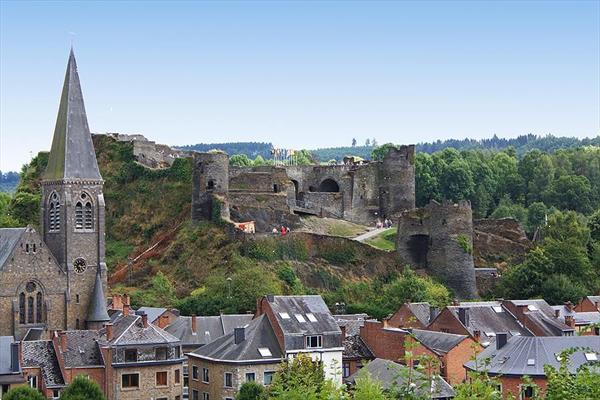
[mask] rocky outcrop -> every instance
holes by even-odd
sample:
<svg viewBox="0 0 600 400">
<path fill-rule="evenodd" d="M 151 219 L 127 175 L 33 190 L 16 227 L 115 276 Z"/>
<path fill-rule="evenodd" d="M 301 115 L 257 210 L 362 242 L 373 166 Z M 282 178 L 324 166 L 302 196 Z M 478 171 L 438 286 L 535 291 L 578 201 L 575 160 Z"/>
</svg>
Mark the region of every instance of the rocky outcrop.
<svg viewBox="0 0 600 400">
<path fill-rule="evenodd" d="M 525 256 L 532 246 L 531 242 L 527 237 L 519 222 L 511 218 L 503 219 L 489 219 L 475 220 L 473 226 L 473 235 L 474 263 L 477 268 L 497 268 L 500 272 L 505 269 L 507 265 L 522 262 Z"/>
</svg>

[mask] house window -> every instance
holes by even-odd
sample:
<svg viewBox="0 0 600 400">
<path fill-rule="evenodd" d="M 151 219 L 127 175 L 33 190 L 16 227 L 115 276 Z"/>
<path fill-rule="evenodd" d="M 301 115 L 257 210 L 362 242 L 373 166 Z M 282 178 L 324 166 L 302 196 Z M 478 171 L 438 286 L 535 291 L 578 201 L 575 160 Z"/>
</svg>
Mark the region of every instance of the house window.
<svg viewBox="0 0 600 400">
<path fill-rule="evenodd" d="M 167 348 L 163 347 L 161 347 L 155 349 L 155 359 L 158 360 L 166 360 L 167 358 Z"/>
<path fill-rule="evenodd" d="M 204 392 L 203 395 L 203 400 L 210 400 L 209 393 Z"/>
<path fill-rule="evenodd" d="M 138 388 L 139 386 L 139 374 L 135 373 L 136 374 L 123 374 L 122 377 L 122 388 Z"/>
<path fill-rule="evenodd" d="M 196 389 L 192 390 L 192 400 L 199 400 L 199 393 Z"/>
<path fill-rule="evenodd" d="M 176 346 L 175 349 L 175 358 L 181 358 L 181 350 L 180 346 Z"/>
<path fill-rule="evenodd" d="M 209 383 L 209 372 L 208 368 L 203 368 L 203 371 L 202 382 L 207 383 Z"/>
<path fill-rule="evenodd" d="M 273 377 L 275 373 L 274 371 L 265 371 L 264 373 L 264 377 L 263 381 L 264 385 L 269 385 L 272 383 Z"/>
<path fill-rule="evenodd" d="M 29 386 L 32 388 L 36 389 L 38 388 L 37 377 L 38 376 L 32 375 L 28 377 Z"/>
<path fill-rule="evenodd" d="M 350 376 L 350 363 L 348 362 L 343 362 L 343 378 L 346 378 Z"/>
<path fill-rule="evenodd" d="M 125 362 L 137 362 L 138 360 L 138 358 L 137 349 L 126 349 L 125 352 Z"/>
<path fill-rule="evenodd" d="M 306 339 L 306 348 L 321 348 L 322 346 L 322 335 L 314 335 L 312 336 L 307 336 Z"/>
<path fill-rule="evenodd" d="M 176 369 L 174 375 L 174 382 L 177 384 L 179 384 L 181 380 L 180 374 L 180 370 L 178 369 Z"/>
<path fill-rule="evenodd" d="M 256 380 L 256 376 L 255 373 L 251 372 L 252 373 L 246 373 L 246 382 L 254 382 Z"/>
<path fill-rule="evenodd" d="M 533 398 L 537 394 L 534 386 L 530 385 L 522 385 L 521 388 L 521 394 L 520 396 L 521 400 L 528 400 Z"/>
<path fill-rule="evenodd" d="M 165 371 L 158 371 L 160 372 L 156 372 L 156 386 L 167 386 L 168 378 L 168 373 Z"/>
<path fill-rule="evenodd" d="M 53 389 L 52 394 L 52 399 L 59 399 L 60 397 L 60 390 L 56 389 Z"/>
<path fill-rule="evenodd" d="M 231 387 L 233 386 L 232 377 L 233 379 L 233 374 L 229 372 L 226 372 L 224 375 L 224 386 L 227 387 Z"/>
<path fill-rule="evenodd" d="M 192 366 L 192 379 L 197 380 L 199 379 L 199 371 L 197 366 Z"/>
</svg>

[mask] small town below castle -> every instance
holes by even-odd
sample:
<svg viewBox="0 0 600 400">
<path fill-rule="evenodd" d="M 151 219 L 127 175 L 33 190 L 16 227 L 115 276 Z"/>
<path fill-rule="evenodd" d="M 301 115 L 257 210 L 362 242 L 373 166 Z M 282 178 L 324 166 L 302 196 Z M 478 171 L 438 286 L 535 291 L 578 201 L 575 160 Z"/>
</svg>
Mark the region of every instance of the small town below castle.
<svg viewBox="0 0 600 400">
<path fill-rule="evenodd" d="M 37 132 L 52 144 L 34 148 L 19 172 L 0 171 L 0 400 L 600 400 L 600 137 L 575 125 L 578 116 L 565 111 L 579 137 L 527 134 L 507 139 L 491 134 L 489 139 L 459 139 L 447 134 L 435 140 L 399 134 L 395 141 L 376 130 L 389 122 L 381 109 L 382 123 L 360 137 L 350 134 L 341 147 L 326 147 L 307 134 L 302 148 L 292 148 L 283 136 L 259 141 L 217 142 L 202 135 L 170 142 L 145 129 L 129 130 L 139 122 L 132 112 L 131 123 L 117 132 L 93 126 L 122 112 L 108 105 L 97 77 L 99 67 L 130 92 L 148 93 L 120 67 L 133 61 L 125 53 L 134 53 L 145 84 L 164 78 L 145 74 L 154 67 L 143 57 L 135 30 L 142 20 L 156 32 L 150 51 L 171 62 L 172 88 L 189 79 L 190 91 L 223 89 L 223 99 L 231 95 L 213 68 L 217 64 L 242 91 L 247 76 L 233 77 L 238 63 L 251 72 L 260 59 L 260 88 L 282 104 L 290 99 L 270 93 L 269 82 L 283 86 L 299 71 L 280 61 L 291 54 L 260 38 L 262 13 L 286 12 L 309 20 L 291 40 L 283 18 L 267 38 L 285 35 L 301 58 L 293 58 L 316 82 L 292 93 L 311 109 L 309 92 L 322 85 L 308 47 L 322 45 L 322 60 L 340 57 L 327 79 L 349 78 L 343 96 L 365 89 L 394 103 L 393 91 L 369 75 L 386 74 L 383 59 L 370 60 L 388 35 L 417 43 L 431 33 L 409 21 L 413 2 L 277 2 L 153 2 L 25 3 L 25 8 L 0 0 L 0 31 L 1 68 L 15 58 L 14 33 L 28 37 L 7 15 L 25 15 L 36 23 L 65 23 L 54 11 L 74 4 L 102 26 L 102 40 L 132 24 L 130 33 L 110 42 L 115 54 L 107 61 L 104 51 L 91 50 L 91 22 L 76 49 L 71 45 L 62 82 L 63 52 L 54 83 L 29 100 L 37 111 L 51 86 L 59 108 L 46 109 L 55 132 Z M 499 63 L 505 70 L 528 68 L 496 57 L 451 63 L 452 54 L 436 44 L 434 62 L 407 50 L 401 64 L 417 63 L 438 86 L 434 89 L 462 106 L 473 121 L 490 115 L 455 93 L 472 89 L 458 70 L 474 62 L 484 71 Z M 482 7 L 501 21 L 503 9 L 540 6 L 471 1 L 461 16 L 442 2 L 426 2 L 427 27 L 455 18 L 456 29 L 435 33 L 435 43 L 454 40 L 473 11 Z M 15 125 L 49 118 L 2 105 L 2 158 L 20 151 L 11 136 Z M 486 36 L 476 53 L 488 46 L 503 57 L 526 41 L 514 9 L 498 43 Z M 146 115 L 149 121 L 168 120 L 174 104 L 191 100 L 156 90 L 150 97 L 164 108 L 164 115 Z M 24 84 L 12 67 L 2 72 L 2 102 L 11 102 L 14 83 Z M 386 7 L 398 11 L 392 25 L 409 30 L 400 36 L 380 14 L 377 25 L 360 26 Z M 529 93 L 502 93 L 490 86 L 489 97 L 522 107 Z M 400 127 L 411 113 L 452 124 L 449 114 L 414 112 L 413 104 L 402 104 L 407 110 L 396 117 Z M 406 83 L 402 89 L 414 104 L 425 100 L 434 108 L 439 100 Z M 334 46 L 332 32 L 347 23 L 362 36 Z M 454 73 L 462 86 L 453 88 L 431 72 L 435 62 Z M 164 33 L 174 22 L 203 46 L 187 48 L 190 39 Z M 215 32 L 227 31 L 247 48 L 231 50 Z M 207 15 L 225 6 L 227 18 L 216 31 Z M 578 42 L 560 62 L 561 68 L 577 65 Z M 561 78 L 540 58 L 534 74 Z M 515 124 L 527 124 L 508 107 L 495 110 Z M 561 41 L 573 44 L 572 27 L 561 19 Z M 600 15 L 598 3 L 572 1 L 576 8 L 593 7 L 589 15 Z M 368 74 L 350 75 L 343 63 L 360 65 Z M 542 95 L 577 99 L 553 87 Z M 267 78 L 270 63 L 290 69 Z M 546 20 L 559 2 L 549 2 L 539 19 Z M 562 113 L 561 108 L 539 104 L 545 114 Z M 480 22 L 477 37 L 497 28 Z M 214 113 L 217 123 L 225 119 L 214 107 L 197 119 Z M 318 112 L 335 118 L 338 104 Z M 542 39 L 535 39 L 535 54 L 545 54 Z M 55 61 L 54 46 L 38 56 Z M 282 53 L 275 61 L 265 55 L 277 47 Z M 419 71 L 408 69 L 396 74 L 419 77 Z M 212 58 L 238 52 L 248 58 Z M 104 12 L 115 7 L 136 17 Z M 96 80 L 87 78 L 87 66 L 96 70 Z M 190 121 L 168 121 L 174 130 Z M 351 48 L 354 58 L 344 59 L 344 47 Z M 210 76 L 201 85 L 192 74 Z M 329 23 L 324 36 L 318 18 Z M 194 52 L 212 54 L 200 62 Z M 572 87 L 599 86 L 597 80 Z M 170 14 L 188 8 L 190 16 Z M 245 117 L 257 112 L 249 103 Z M 459 45 L 452 50 L 468 58 Z M 287 115 L 290 126 L 301 121 Z"/>
</svg>

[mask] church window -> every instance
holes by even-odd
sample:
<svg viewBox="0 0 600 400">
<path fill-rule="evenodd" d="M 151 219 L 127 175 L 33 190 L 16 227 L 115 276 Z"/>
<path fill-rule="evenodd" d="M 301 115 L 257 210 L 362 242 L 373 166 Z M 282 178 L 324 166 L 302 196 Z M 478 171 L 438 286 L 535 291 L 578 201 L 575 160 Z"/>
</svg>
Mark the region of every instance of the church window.
<svg viewBox="0 0 600 400">
<path fill-rule="evenodd" d="M 78 294 L 76 294 L 76 303 L 79 304 L 80 302 L 80 295 Z"/>
<path fill-rule="evenodd" d="M 25 317 L 26 315 L 26 297 L 25 293 L 20 293 L 19 298 L 19 309 L 20 323 L 25 325 L 26 321 Z"/>
<path fill-rule="evenodd" d="M 48 223 L 49 231 L 55 232 L 60 231 L 60 200 L 58 194 L 55 192 L 53 192 L 50 197 L 49 211 L 48 216 Z"/>
<path fill-rule="evenodd" d="M 34 282 L 28 282 L 26 285 L 26 289 L 28 293 L 31 293 L 35 291 L 37 286 L 36 285 Z"/>
<path fill-rule="evenodd" d="M 83 207 L 81 202 L 77 202 L 76 204 L 75 211 L 75 229 L 83 229 Z"/>
<path fill-rule="evenodd" d="M 29 296 L 27 300 L 27 323 L 34 323 L 34 300 L 33 296 Z"/>
<path fill-rule="evenodd" d="M 36 322 L 39 323 L 43 322 L 42 315 L 43 307 L 43 303 L 42 294 L 43 293 L 39 292 L 36 295 Z"/>
<path fill-rule="evenodd" d="M 92 206 L 90 202 L 85 203 L 84 223 L 85 229 L 90 230 L 94 229 L 93 228 L 93 217 Z"/>
<path fill-rule="evenodd" d="M 30 247 L 28 243 L 25 245 L 25 252 L 29 254 L 30 250 L 29 251 Z"/>
</svg>

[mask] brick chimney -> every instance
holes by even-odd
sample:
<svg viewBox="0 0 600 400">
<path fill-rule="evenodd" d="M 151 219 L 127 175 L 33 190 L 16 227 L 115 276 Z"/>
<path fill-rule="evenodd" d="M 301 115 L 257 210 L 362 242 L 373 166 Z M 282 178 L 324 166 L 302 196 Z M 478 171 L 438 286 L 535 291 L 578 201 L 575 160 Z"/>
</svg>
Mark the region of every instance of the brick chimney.
<svg viewBox="0 0 600 400">
<path fill-rule="evenodd" d="M 573 303 L 569 301 L 568 301 L 564 303 L 567 309 L 571 312 L 573 311 L 574 307 Z"/>
<path fill-rule="evenodd" d="M 107 340 L 110 341 L 113 339 L 113 324 L 111 323 L 107 323 L 105 324 Z"/>
<path fill-rule="evenodd" d="M 570 327 L 573 328 L 575 328 L 575 321 L 573 316 L 571 315 L 565 315 L 565 324 Z"/>
<path fill-rule="evenodd" d="M 112 296 L 112 309 L 118 310 L 122 310 L 123 308 L 123 299 L 121 295 L 117 294 L 113 295 Z"/>
<path fill-rule="evenodd" d="M 61 350 L 63 353 L 67 351 L 67 337 L 65 332 L 64 331 L 60 331 L 59 334 L 60 340 L 60 344 Z"/>
<path fill-rule="evenodd" d="M 346 327 L 344 326 L 340 326 L 341 334 L 341 339 L 342 341 L 345 340 L 346 336 Z"/>
<path fill-rule="evenodd" d="M 191 326 L 192 334 L 195 335 L 197 334 L 197 318 L 195 314 L 192 314 L 191 319 Z"/>
<path fill-rule="evenodd" d="M 559 318 L 560 316 L 560 310 L 556 309 L 555 311 L 554 309 L 554 314 L 555 318 Z"/>
<path fill-rule="evenodd" d="M 473 335 L 474 339 L 478 342 L 482 341 L 481 340 L 481 331 L 479 330 L 474 330 Z"/>
<path fill-rule="evenodd" d="M 129 316 L 130 314 L 130 307 L 129 303 L 124 303 L 122 308 L 123 314 L 123 316 Z"/>
<path fill-rule="evenodd" d="M 141 314 L 141 316 L 142 324 L 144 328 L 148 328 L 148 317 L 146 313 L 145 312 Z"/>
</svg>

